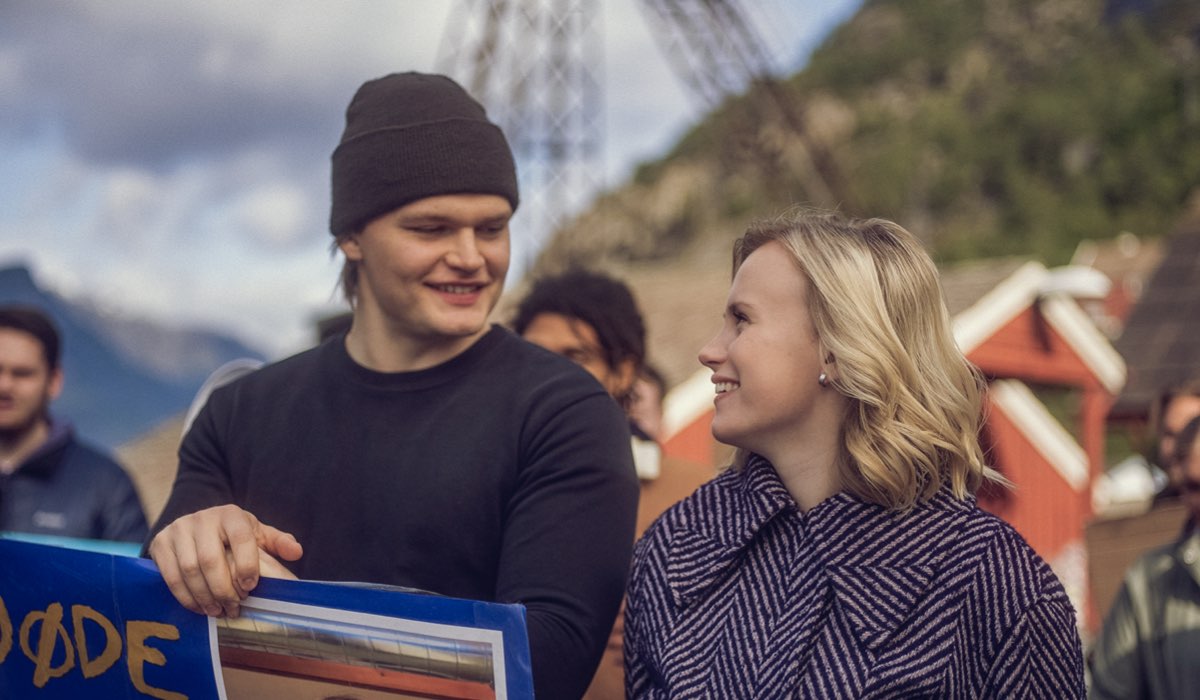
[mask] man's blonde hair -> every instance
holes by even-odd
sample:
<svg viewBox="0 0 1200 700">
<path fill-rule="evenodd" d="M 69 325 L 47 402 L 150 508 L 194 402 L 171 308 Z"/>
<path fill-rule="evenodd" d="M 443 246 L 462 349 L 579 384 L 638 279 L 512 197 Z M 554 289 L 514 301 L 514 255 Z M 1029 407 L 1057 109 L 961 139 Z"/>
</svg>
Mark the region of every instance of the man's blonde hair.
<svg viewBox="0 0 1200 700">
<path fill-rule="evenodd" d="M 829 211 L 799 210 L 781 218 L 754 223 L 734 244 L 733 265 L 734 274 L 753 251 L 774 240 L 791 254 L 799 272 L 807 278 L 809 312 L 824 351 L 833 356 L 837 372 L 831 388 L 850 398 L 842 426 L 839 466 L 842 488 L 862 499 L 897 510 L 907 510 L 947 486 L 958 499 L 975 492 L 984 481 L 1005 482 L 999 474 L 985 466 L 978 436 L 983 418 L 983 378 L 957 348 L 934 264 L 914 236 L 896 223 L 881 219 L 858 220 Z M 745 465 L 746 453 L 738 451 L 734 466 Z"/>
</svg>

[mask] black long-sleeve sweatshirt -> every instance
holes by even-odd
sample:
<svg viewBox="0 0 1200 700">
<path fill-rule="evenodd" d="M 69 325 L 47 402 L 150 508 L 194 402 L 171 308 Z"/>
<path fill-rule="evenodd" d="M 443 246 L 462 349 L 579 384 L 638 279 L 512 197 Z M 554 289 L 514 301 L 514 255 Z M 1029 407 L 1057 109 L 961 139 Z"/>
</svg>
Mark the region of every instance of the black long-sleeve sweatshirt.
<svg viewBox="0 0 1200 700">
<path fill-rule="evenodd" d="M 268 524 L 296 535 L 305 555 L 289 567 L 302 579 L 383 583 L 413 587 L 452 596 L 526 605 L 536 695 L 553 700 L 580 697 L 592 676 L 620 603 L 631 553 L 638 486 L 630 453 L 628 427 L 621 411 L 595 380 L 574 364 L 495 327 L 466 351 L 439 366 L 415 372 L 384 374 L 360 367 L 346 353 L 343 336 L 264 368 L 215 391 L 181 445 L 179 474 L 154 533 L 180 516 L 212 506 L 235 502 Z"/>
</svg>

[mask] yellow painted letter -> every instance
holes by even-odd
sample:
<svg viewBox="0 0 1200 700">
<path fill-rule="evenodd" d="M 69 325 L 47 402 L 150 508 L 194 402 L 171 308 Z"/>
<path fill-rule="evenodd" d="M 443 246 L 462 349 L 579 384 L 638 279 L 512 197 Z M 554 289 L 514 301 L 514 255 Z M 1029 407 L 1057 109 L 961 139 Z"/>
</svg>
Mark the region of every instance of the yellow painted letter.
<svg viewBox="0 0 1200 700">
<path fill-rule="evenodd" d="M 2 597 L 0 597 L 0 663 L 3 663 L 12 646 L 13 638 L 13 630 L 12 623 Z"/>
<path fill-rule="evenodd" d="M 47 607 L 45 612 L 37 611 L 29 613 L 22 623 L 19 634 L 21 647 L 27 658 L 35 663 L 33 682 L 36 688 L 43 688 L 49 679 L 63 676 L 75 666 L 74 651 L 66 631 L 62 624 L 63 609 L 61 603 L 53 603 Z M 56 668 L 51 665 L 58 638 L 63 639 L 65 658 L 62 664 Z M 36 655 L 29 645 L 29 634 L 33 624 L 41 623 Z"/>
<path fill-rule="evenodd" d="M 122 645 L 119 633 L 113 624 L 102 614 L 87 606 L 81 605 L 72 605 L 72 615 L 76 647 L 80 665 L 84 678 L 92 678 L 98 676 L 108 670 L 120 657 Z M 89 659 L 89 651 L 87 646 L 84 619 L 93 621 L 101 627 L 105 635 L 105 645 L 102 653 L 96 659 Z"/>
<path fill-rule="evenodd" d="M 131 681 L 136 689 L 144 694 L 163 700 L 187 700 L 187 695 L 151 687 L 145 683 L 143 664 L 150 663 L 162 667 L 167 663 L 164 656 L 159 650 L 146 646 L 146 640 L 151 637 L 155 637 L 172 641 L 179 639 L 180 635 L 177 627 L 168 624 L 145 621 L 127 621 L 126 626 L 127 659 Z"/>
</svg>

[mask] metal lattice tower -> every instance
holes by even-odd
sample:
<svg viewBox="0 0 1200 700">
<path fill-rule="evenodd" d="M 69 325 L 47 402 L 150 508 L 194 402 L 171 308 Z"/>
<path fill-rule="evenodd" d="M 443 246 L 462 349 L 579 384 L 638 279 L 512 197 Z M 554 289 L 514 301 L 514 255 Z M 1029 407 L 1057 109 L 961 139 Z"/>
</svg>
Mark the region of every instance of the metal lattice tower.
<svg viewBox="0 0 1200 700">
<path fill-rule="evenodd" d="M 715 107 L 726 98 L 754 85 L 762 89 L 787 130 L 796 137 L 806 163 L 798 170 L 809 196 L 823 206 L 852 205 L 850 188 L 832 154 L 824 145 L 812 137 L 802 110 L 788 97 L 776 76 L 777 70 L 767 43 L 756 30 L 749 11 L 741 0 L 643 0 L 640 4 L 651 26 L 666 39 L 662 48 L 677 74 L 708 107 Z M 751 139 L 751 155 L 766 168 L 778 167 L 778 153 L 757 139 Z"/>
<path fill-rule="evenodd" d="M 599 76 L 603 66 L 597 0 L 456 0 L 448 19 L 436 69 L 458 79 L 485 107 L 506 132 L 519 161 L 524 209 L 533 215 L 531 228 L 537 242 L 548 239 L 590 200 L 602 185 L 603 93 Z M 771 51 L 750 20 L 752 15 L 743 0 L 637 0 L 676 74 L 709 109 L 752 86 L 762 89 L 784 128 L 794 136 L 804 162 L 791 169 L 800 177 L 811 201 L 827 206 L 852 204 L 850 190 L 830 152 L 808 130 L 803 111 L 791 101 L 778 81 Z M 779 151 L 753 134 L 748 140 L 750 160 L 765 170 L 781 167 Z"/>
<path fill-rule="evenodd" d="M 600 4 L 592 0 L 457 0 L 450 14 L 437 61 L 437 70 L 457 78 L 487 109 L 491 117 L 502 126 L 518 159 L 522 191 L 522 207 L 533 218 L 529 227 L 536 239 L 546 240 L 596 194 L 602 184 L 603 96 L 599 75 L 603 62 L 597 12 Z"/>
<path fill-rule="evenodd" d="M 773 60 L 766 46 L 749 22 L 747 13 L 736 0 L 643 0 L 640 4 L 652 27 L 665 38 L 662 52 L 688 88 L 711 108 L 730 95 L 742 92 L 751 81 L 773 76 L 774 72 Z"/>
</svg>

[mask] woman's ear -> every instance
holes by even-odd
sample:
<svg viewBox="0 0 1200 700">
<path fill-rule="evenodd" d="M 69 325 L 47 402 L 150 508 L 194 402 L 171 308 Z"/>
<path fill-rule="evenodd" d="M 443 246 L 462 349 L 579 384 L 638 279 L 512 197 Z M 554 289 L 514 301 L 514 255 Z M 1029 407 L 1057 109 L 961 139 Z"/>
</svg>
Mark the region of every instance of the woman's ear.
<svg viewBox="0 0 1200 700">
<path fill-rule="evenodd" d="M 822 367 L 824 372 L 830 380 L 835 380 L 839 379 L 839 375 L 835 357 L 832 352 L 826 352 Z"/>
</svg>

